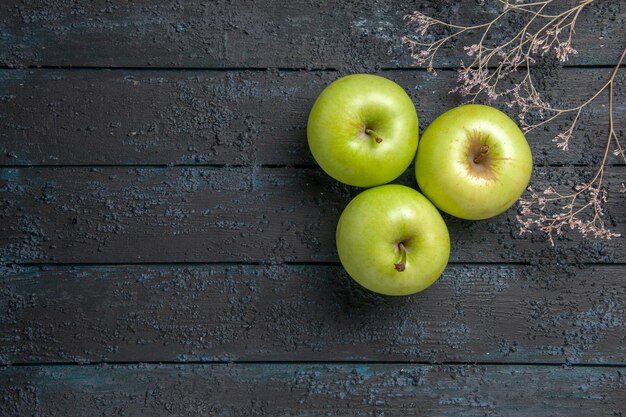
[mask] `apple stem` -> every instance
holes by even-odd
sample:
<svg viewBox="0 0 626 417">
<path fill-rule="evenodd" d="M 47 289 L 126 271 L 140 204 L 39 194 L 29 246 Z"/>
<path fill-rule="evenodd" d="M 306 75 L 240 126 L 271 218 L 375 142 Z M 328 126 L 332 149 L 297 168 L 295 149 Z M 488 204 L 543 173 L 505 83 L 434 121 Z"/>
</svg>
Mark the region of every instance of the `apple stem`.
<svg viewBox="0 0 626 417">
<path fill-rule="evenodd" d="M 489 145 L 487 144 L 483 144 L 480 149 L 480 154 L 474 158 L 474 163 L 478 164 L 479 163 L 481 162 L 488 153 L 489 151 Z"/>
<path fill-rule="evenodd" d="M 401 255 L 401 259 L 399 263 L 394 264 L 395 269 L 399 272 L 401 272 L 405 270 L 406 264 L 406 249 L 403 243 L 401 241 L 398 245 Z"/>
<path fill-rule="evenodd" d="M 371 129 L 367 128 L 366 130 L 365 128 L 365 133 L 373 137 L 374 138 L 376 143 L 380 144 L 383 140 L 378 134 L 378 133 Z"/>
</svg>

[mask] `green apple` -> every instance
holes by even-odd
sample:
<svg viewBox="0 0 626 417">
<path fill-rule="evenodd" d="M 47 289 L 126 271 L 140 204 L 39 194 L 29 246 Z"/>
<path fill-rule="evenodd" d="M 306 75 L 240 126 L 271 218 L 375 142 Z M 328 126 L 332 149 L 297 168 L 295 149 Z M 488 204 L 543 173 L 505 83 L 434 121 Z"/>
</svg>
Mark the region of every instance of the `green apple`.
<svg viewBox="0 0 626 417">
<path fill-rule="evenodd" d="M 390 182 L 403 173 L 414 159 L 418 141 L 418 119 L 415 108 L 410 98 L 400 86 L 391 80 L 379 76 L 364 74 L 355 74 L 338 79 L 325 88 L 313 105 L 308 121 L 307 128 L 308 144 L 316 161 L 326 173 L 335 179 L 346 184 L 362 187 L 369 187 Z"/>
<path fill-rule="evenodd" d="M 421 138 L 415 164 L 415 170 L 417 181 L 422 192 L 441 210 L 457 217 L 470 220 L 486 219 L 497 215 L 505 211 L 515 203 L 527 187 L 532 173 L 532 155 L 528 144 L 523 134 L 514 121 L 501 111 L 485 105 L 469 104 L 452 109 L 440 116 L 428 126 Z"/>
<path fill-rule="evenodd" d="M 336 232 L 336 241 L 339 257 L 344 268 L 355 281 L 369 290 L 386 295 L 408 295 L 424 290 L 437 280 L 445 268 L 450 254 L 450 239 L 446 225 L 438 210 L 421 194 L 414 189 L 401 185 L 391 184 L 368 189 L 358 195 L 349 203 L 340 216 Z"/>
</svg>

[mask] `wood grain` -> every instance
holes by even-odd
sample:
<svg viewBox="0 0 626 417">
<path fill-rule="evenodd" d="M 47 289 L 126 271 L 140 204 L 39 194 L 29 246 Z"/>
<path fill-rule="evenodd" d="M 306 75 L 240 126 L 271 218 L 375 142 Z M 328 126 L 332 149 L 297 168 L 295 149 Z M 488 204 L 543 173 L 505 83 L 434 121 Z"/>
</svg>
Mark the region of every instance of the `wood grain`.
<svg viewBox="0 0 626 417">
<path fill-rule="evenodd" d="M 240 0 L 134 1 L 2 0 L 0 7 L 0 416 L 367 416 L 622 416 L 626 405 L 626 303 L 624 239 L 588 240 L 569 230 L 552 248 L 542 235 L 517 236 L 516 208 L 488 221 L 468 222 L 446 216 L 452 243 L 451 263 L 437 283 L 423 293 L 403 298 L 377 296 L 352 282 L 338 262 L 334 240 L 335 226 L 342 209 L 359 190 L 339 184 L 317 168 L 306 146 L 306 120 L 316 96 L 334 79 L 352 72 L 380 73 L 404 86 L 417 107 L 422 131 L 437 115 L 461 103 L 460 97 L 447 93 L 457 83 L 454 70 L 465 57 L 462 41 L 440 51 L 437 78 L 414 66 L 400 37 L 411 32 L 401 18 L 414 10 L 457 23 L 479 23 L 496 17 L 502 6 L 497 2 L 368 0 L 297 2 Z M 579 15 L 574 47 L 580 52 L 564 65 L 543 58 L 535 81 L 552 105 L 569 107 L 583 101 L 606 82 L 626 39 L 626 7 L 619 1 L 597 1 Z M 551 139 L 569 127 L 565 119 L 528 135 L 536 167 L 531 184 L 537 189 L 560 183 L 566 190 L 591 177 L 603 154 L 608 118 L 606 94 L 585 110 L 568 152 L 558 151 Z M 610 191 L 605 220 L 614 231 L 626 234 L 625 195 L 617 192 L 626 181 L 624 162 L 611 155 L 605 178 Z M 617 135 L 624 144 L 626 101 L 626 73 L 616 78 L 614 97 Z M 517 24 L 508 20 L 490 41 L 502 41 Z M 416 186 L 410 169 L 396 182 Z"/>
<path fill-rule="evenodd" d="M 359 287 L 339 266 L 287 265 L 210 265 L 54 266 L 5 269 L 0 286 L 3 301 L 0 305 L 0 363 L 19 363 L 181 361 L 357 361 L 565 363 L 625 364 L 626 291 L 622 266 L 562 267 L 557 271 L 550 265 L 531 266 L 509 265 L 449 265 L 442 277 L 428 290 L 410 297 L 381 297 Z"/>
<path fill-rule="evenodd" d="M 557 417 L 616 416 L 621 414 L 626 398 L 623 374 L 615 368 L 583 368 L 487 366 L 319 365 L 249 365 L 196 365 L 192 366 L 144 365 L 69 367 L 25 367 L 0 369 L 0 395 L 4 400 L 0 405 L 0 412 L 6 415 L 37 415 L 56 416 L 79 415 L 117 416 L 194 416 L 209 415 L 232 416 L 432 416 L 552 416 Z"/>
<path fill-rule="evenodd" d="M 145 67 L 238 67 L 339 68 L 354 72 L 370 71 L 382 67 L 406 67 L 412 65 L 408 50 L 402 45 L 401 36 L 412 31 L 403 23 L 403 16 L 417 10 L 437 18 L 463 24 L 479 24 L 495 18 L 502 10 L 501 4 L 495 1 L 465 4 L 455 1 L 425 1 L 416 3 L 397 0 L 296 2 L 239 0 L 193 0 L 182 3 L 176 0 L 119 2 L 98 1 L 77 3 L 60 0 L 4 0 L 0 6 L 0 27 L 5 48 L 0 48 L 0 64 L 13 67 L 45 65 L 52 66 Z M 574 44 L 580 53 L 572 57 L 570 65 L 606 65 L 615 63 L 626 35 L 626 11 L 619 2 L 597 2 L 585 9 L 578 19 Z M 459 42 L 456 47 L 442 50 L 437 67 L 456 67 L 462 59 L 468 60 Z M 508 35 L 520 23 L 513 18 L 493 32 L 494 43 Z M 476 41 L 480 34 L 476 33 L 468 39 L 468 45 Z"/>
<path fill-rule="evenodd" d="M 50 263 L 233 262 L 336 262 L 335 227 L 342 209 L 360 189 L 341 185 L 318 169 L 240 167 L 236 168 L 142 168 L 110 167 L 106 168 L 16 168 L 0 170 L 1 213 L 4 219 L 0 227 L 0 260 L 12 263 Z M 451 260 L 461 262 L 624 262 L 623 239 L 601 240 L 582 239 L 578 233 L 568 233 L 555 249 L 540 235 L 518 236 L 515 208 L 495 218 L 475 223 L 446 216 L 452 243 Z M 589 177 L 591 171 L 581 168 L 536 168 L 531 184 L 539 191 L 552 184 L 564 184 L 570 188 Z M 626 232 L 623 207 L 624 194 L 614 193 L 605 205 L 606 220 L 615 232 Z M 614 190 L 623 182 L 626 174 L 623 166 L 616 166 L 605 172 L 605 185 Z M 414 173 L 410 168 L 398 182 L 415 187 Z"/>
<path fill-rule="evenodd" d="M 324 87 L 341 75 L 336 72 L 213 71 L 39 70 L 31 71 L 3 70 L 0 76 L 0 165 L 87 165 L 152 164 L 313 165 L 306 138 L 306 123 L 311 106 Z M 567 118 L 527 134 L 537 164 L 569 164 L 588 165 L 597 164 L 603 155 L 608 125 L 608 97 L 602 96 L 584 111 L 567 153 L 558 149 L 552 141 L 555 136 L 569 127 Z M 382 71 L 381 75 L 388 77 L 402 85 L 410 94 L 419 114 L 422 131 L 438 115 L 462 103 L 461 98 L 448 93 L 456 84 L 456 73 L 445 71 L 435 77 L 423 71 Z M 569 69 L 556 73 L 542 89 L 546 92 L 546 99 L 556 106 L 569 107 L 581 102 L 607 81 L 610 69 Z M 619 74 L 614 93 L 616 112 L 624 111 L 626 74 Z M 616 117 L 616 128 L 620 138 L 626 130 L 623 118 Z M 622 163 L 611 152 L 609 163 Z M 504 105 L 503 110 L 514 118 L 516 113 Z"/>
</svg>

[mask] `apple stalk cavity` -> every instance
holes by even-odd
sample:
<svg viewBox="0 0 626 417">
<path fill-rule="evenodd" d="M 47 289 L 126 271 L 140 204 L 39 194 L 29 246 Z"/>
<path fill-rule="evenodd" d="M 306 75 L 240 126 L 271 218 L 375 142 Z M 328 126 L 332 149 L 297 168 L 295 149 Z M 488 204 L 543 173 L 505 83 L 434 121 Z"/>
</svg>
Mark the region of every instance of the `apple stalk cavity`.
<svg viewBox="0 0 626 417">
<path fill-rule="evenodd" d="M 474 157 L 473 161 L 477 164 L 481 163 L 485 158 L 487 155 L 489 151 L 489 147 L 487 144 L 483 144 L 480 149 L 480 151 L 478 155 Z"/>
<path fill-rule="evenodd" d="M 398 245 L 398 249 L 401 255 L 401 257 L 400 262 L 394 264 L 395 269 L 399 272 L 403 272 L 405 270 L 406 266 L 406 260 L 407 250 L 402 241 Z"/>
<path fill-rule="evenodd" d="M 367 128 L 366 130 L 365 128 L 365 133 L 375 140 L 376 143 L 380 144 L 383 140 L 374 130 Z"/>
</svg>

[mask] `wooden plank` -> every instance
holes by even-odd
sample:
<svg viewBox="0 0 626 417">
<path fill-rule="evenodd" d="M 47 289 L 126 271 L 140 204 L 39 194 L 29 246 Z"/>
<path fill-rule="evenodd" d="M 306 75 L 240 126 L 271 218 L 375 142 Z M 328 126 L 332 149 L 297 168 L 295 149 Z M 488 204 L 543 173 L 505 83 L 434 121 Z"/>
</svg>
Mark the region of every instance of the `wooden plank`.
<svg viewBox="0 0 626 417">
<path fill-rule="evenodd" d="M 558 417 L 615 416 L 621 414 L 626 398 L 623 370 L 612 368 L 584 368 L 489 366 L 322 365 L 274 365 L 243 364 L 239 365 L 153 365 L 33 367 L 0 368 L 0 410 L 5 415 L 35 415 L 58 416 L 78 415 L 119 416 L 166 416 L 209 415 L 232 416 L 382 416 L 533 416 L 548 415 Z"/>
<path fill-rule="evenodd" d="M 626 269 L 623 264 L 586 267 L 495 265 L 449 265 L 441 279 L 425 292 L 406 298 L 383 297 L 367 292 L 351 280 L 340 266 L 286 265 L 130 265 L 123 266 L 29 267 L 5 272 L 0 285 L 0 363 L 179 361 L 303 361 L 369 361 L 565 363 L 626 364 L 626 348 L 624 336 L 626 293 L 623 280 Z"/>
<path fill-rule="evenodd" d="M 336 262 L 335 229 L 341 211 L 359 189 L 341 185 L 318 169 L 240 167 L 236 168 L 144 168 L 108 167 L 104 168 L 16 168 L 0 170 L 0 198 L 3 220 L 0 226 L 0 257 L 4 262 L 121 263 L 154 262 Z M 474 223 L 446 216 L 451 236 L 451 261 L 514 262 L 624 262 L 626 258 L 622 239 L 605 240 L 582 239 L 578 233 L 568 233 L 555 249 L 542 238 L 534 235 L 518 236 L 515 208 L 495 218 Z M 576 185 L 591 176 L 591 171 L 581 168 L 550 167 L 536 169 L 531 184 L 540 190 L 551 184 Z M 625 233 L 623 194 L 613 192 L 605 206 L 606 220 L 615 232 Z M 615 191 L 625 179 L 624 166 L 617 166 L 605 173 L 605 185 Z M 413 172 L 410 168 L 398 182 L 411 186 L 416 186 Z"/>
<path fill-rule="evenodd" d="M 119 2 L 96 1 L 78 4 L 58 1 L 4 0 L 0 6 L 0 28 L 4 47 L 0 49 L 0 64 L 11 66 L 27 66 L 46 65 L 54 66 L 195 67 L 239 67 L 340 68 L 351 72 L 366 71 L 382 67 L 405 67 L 413 64 L 400 38 L 411 31 L 404 26 L 403 15 L 418 10 L 437 18 L 463 24 L 484 23 L 494 18 L 502 11 L 502 5 L 495 1 L 465 3 L 454 1 L 405 2 L 400 0 L 337 3 L 331 0 L 312 2 L 255 1 L 251 0 L 213 1 L 192 0 L 181 3 L 175 0 Z M 580 14 L 576 28 L 575 47 L 581 52 L 569 61 L 574 65 L 604 65 L 616 62 L 626 37 L 626 10 L 618 4 L 599 2 L 591 5 Z M 456 67 L 462 59 L 468 60 L 462 48 L 443 49 L 437 66 Z M 508 28 L 519 27 L 519 22 L 505 23 L 500 29 L 494 32 L 494 37 L 510 35 Z"/>
<path fill-rule="evenodd" d="M 57 164 L 63 165 L 118 164 L 229 164 L 242 165 L 263 164 L 314 165 L 306 141 L 306 123 L 311 106 L 323 88 L 341 75 L 335 72 L 286 72 L 126 71 L 43 70 L 29 71 L 4 70 L 0 74 L 0 138 L 0 164 L 20 165 Z M 604 96 L 584 113 L 568 152 L 560 151 L 551 140 L 569 126 L 565 120 L 528 134 L 536 164 L 594 164 L 602 157 L 608 124 L 608 107 Z M 442 72 L 436 77 L 421 71 L 385 71 L 380 74 L 395 80 L 409 92 L 418 110 L 422 130 L 438 115 L 461 103 L 460 98 L 447 92 L 456 84 L 455 72 Z M 610 69 L 568 69 L 558 74 L 547 88 L 548 100 L 555 105 L 569 106 L 578 103 L 606 82 Z M 619 74 L 615 90 L 616 116 L 626 108 L 626 74 Z M 620 135 L 626 130 L 626 119 L 616 117 L 616 127 Z M 621 159 L 611 155 L 609 163 L 620 163 Z M 505 105 L 503 110 L 516 117 Z"/>
</svg>

